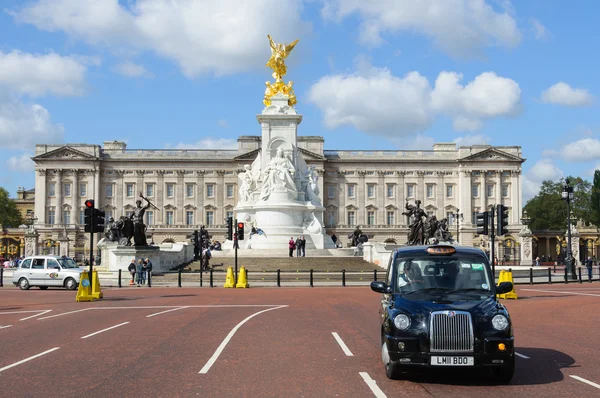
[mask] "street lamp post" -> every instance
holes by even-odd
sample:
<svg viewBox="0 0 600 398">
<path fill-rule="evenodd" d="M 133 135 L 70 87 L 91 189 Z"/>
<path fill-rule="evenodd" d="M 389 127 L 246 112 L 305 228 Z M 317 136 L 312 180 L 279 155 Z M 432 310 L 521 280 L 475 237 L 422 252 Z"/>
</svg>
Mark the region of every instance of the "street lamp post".
<svg viewBox="0 0 600 398">
<path fill-rule="evenodd" d="M 456 222 L 456 242 L 459 243 L 459 226 L 460 222 L 464 220 L 464 218 L 462 212 L 461 214 L 459 209 L 456 209 L 456 213 L 452 213 L 453 220 Z"/>
<path fill-rule="evenodd" d="M 571 232 L 571 202 L 574 196 L 573 192 L 573 188 L 570 184 L 569 179 L 567 178 L 563 187 L 562 195 L 562 199 L 567 202 L 567 216 L 568 220 L 567 239 L 567 250 L 565 262 L 565 265 L 568 271 L 570 270 L 570 275 L 571 279 L 577 279 L 576 271 L 575 266 L 572 255 Z"/>
</svg>

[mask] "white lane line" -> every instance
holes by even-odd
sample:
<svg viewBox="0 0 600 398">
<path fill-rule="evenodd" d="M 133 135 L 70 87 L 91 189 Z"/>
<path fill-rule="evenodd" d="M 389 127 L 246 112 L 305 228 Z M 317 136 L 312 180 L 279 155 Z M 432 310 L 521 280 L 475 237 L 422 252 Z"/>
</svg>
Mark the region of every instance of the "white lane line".
<svg viewBox="0 0 600 398">
<path fill-rule="evenodd" d="M 2 312 L 0 310 L 0 315 L 13 314 L 18 314 L 31 313 L 42 312 L 45 310 L 29 310 L 25 311 L 20 311 Z"/>
<path fill-rule="evenodd" d="M 515 352 L 515 355 L 524 359 L 530 359 L 530 357 L 524 355 L 517 352 Z"/>
<path fill-rule="evenodd" d="M 50 310 L 46 310 L 40 313 L 24 318 L 20 319 L 20 321 L 22 321 L 37 317 L 45 314 L 52 311 L 51 308 Z"/>
<path fill-rule="evenodd" d="M 219 346 L 215 352 L 212 356 L 200 371 L 199 374 L 206 374 L 212 366 L 216 361 L 228 343 L 239 328 L 245 323 L 252 318 L 262 313 L 286 307 L 289 307 L 286 305 L 283 305 L 275 307 L 266 309 L 255 313 L 249 316 L 242 321 L 232 329 Z"/>
<path fill-rule="evenodd" d="M 519 289 L 525 291 L 539 292 L 554 293 L 567 294 L 572 295 L 591 296 L 600 297 L 600 294 L 581 293 L 575 292 L 557 291 L 553 290 L 549 290 L 529 289 Z"/>
<path fill-rule="evenodd" d="M 346 356 L 353 356 L 352 352 L 351 352 L 347 346 L 338 334 L 339 333 L 333 332 L 332 333 L 332 334 L 342 349 Z"/>
<path fill-rule="evenodd" d="M 240 308 L 263 307 L 270 307 L 283 306 L 279 304 L 264 304 L 262 305 L 258 304 L 248 305 L 240 305 L 242 304 L 235 305 L 215 304 L 213 305 L 194 305 L 184 306 L 187 308 Z M 123 309 L 160 309 L 179 308 L 183 307 L 180 305 L 174 305 L 172 306 L 136 306 L 114 307 L 94 307 L 89 309 L 100 310 Z"/>
<path fill-rule="evenodd" d="M 166 313 L 183 309 L 187 308 L 189 307 L 184 306 L 183 307 L 175 308 L 167 310 L 152 314 L 146 316 L 147 318 L 156 316 L 162 314 Z"/>
<path fill-rule="evenodd" d="M 119 324 L 96 332 L 95 332 L 85 336 L 81 337 L 81 339 L 85 339 L 93 336 L 104 332 L 110 330 L 124 325 L 129 324 L 129 322 L 126 322 Z"/>
<path fill-rule="evenodd" d="M 35 355 L 17 362 L 7 366 L 0 368 L 0 373 L 11 368 L 27 362 L 34 359 L 42 356 L 52 352 L 59 349 L 61 347 L 55 347 L 51 349 L 41 353 Z"/>
<path fill-rule="evenodd" d="M 86 308 L 78 310 L 62 313 L 58 314 L 44 317 L 40 318 L 37 319 L 39 320 L 49 319 L 52 318 L 67 315 L 80 312 L 91 310 L 93 308 Z"/>
<path fill-rule="evenodd" d="M 11 325 L 7 325 L 5 326 L 0 326 L 0 329 L 3 329 L 8 328 L 13 326 Z"/>
<path fill-rule="evenodd" d="M 570 375 L 570 377 L 587 384 L 596 388 L 600 389 L 600 385 L 598 384 L 585 379 L 578 376 L 572 375 Z"/>
<path fill-rule="evenodd" d="M 359 372 L 360 375 L 363 379 L 367 385 L 372 391 L 377 398 L 385 398 L 387 397 L 383 392 L 377 385 L 375 380 L 371 379 L 371 378 L 368 373 L 364 372 Z"/>
</svg>

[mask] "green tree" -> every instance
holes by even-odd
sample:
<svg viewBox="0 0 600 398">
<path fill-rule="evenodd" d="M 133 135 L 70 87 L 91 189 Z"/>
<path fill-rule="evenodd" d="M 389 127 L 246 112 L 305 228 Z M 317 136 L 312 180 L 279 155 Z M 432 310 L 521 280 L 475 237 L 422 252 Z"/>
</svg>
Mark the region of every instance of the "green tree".
<svg viewBox="0 0 600 398">
<path fill-rule="evenodd" d="M 591 218 L 592 223 L 597 226 L 600 226 L 600 170 L 595 170 L 592 188 L 591 191 L 591 209 L 592 213 Z"/>
<path fill-rule="evenodd" d="M 16 206 L 15 202 L 11 199 L 10 199 L 8 191 L 0 186 L 0 223 L 4 227 L 17 227 L 22 224 L 22 219 L 21 215 Z"/>
<path fill-rule="evenodd" d="M 567 226 L 567 206 L 561 195 L 563 190 L 564 181 L 562 179 L 556 182 L 550 181 L 543 181 L 539 193 L 533 198 L 528 201 L 525 208 L 531 220 L 530 228 L 533 230 L 566 230 Z M 592 217 L 591 198 L 592 186 L 589 182 L 578 177 L 568 177 L 570 184 L 574 189 L 573 196 L 571 203 L 571 209 L 575 218 L 584 220 L 591 223 Z"/>
</svg>

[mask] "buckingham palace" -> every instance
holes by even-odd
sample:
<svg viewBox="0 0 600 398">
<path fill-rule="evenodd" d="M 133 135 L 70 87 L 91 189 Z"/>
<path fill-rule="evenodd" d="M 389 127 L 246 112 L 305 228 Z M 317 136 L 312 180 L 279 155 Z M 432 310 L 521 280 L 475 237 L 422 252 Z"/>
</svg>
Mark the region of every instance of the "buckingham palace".
<svg viewBox="0 0 600 398">
<path fill-rule="evenodd" d="M 233 150 L 171 149 L 131 149 L 122 141 L 106 141 L 102 146 L 91 144 L 36 145 L 35 161 L 35 230 L 43 251 L 56 250 L 57 242 L 68 245 L 70 256 L 81 258 L 89 252 L 89 237 L 83 232 L 85 199 L 95 199 L 96 207 L 106 211 L 106 218 L 131 214 L 141 192 L 155 206 L 145 213 L 148 239 L 156 243 L 183 241 L 195 229 L 205 225 L 214 239 L 223 240 L 226 232 L 225 218 L 233 215 L 238 199 L 238 174 L 256 158 L 261 148 L 261 136 L 240 136 L 238 140 L 238 148 Z M 298 136 L 298 148 L 307 164 L 316 170 L 318 177 L 318 194 L 324 207 L 323 222 L 328 234 L 335 234 L 345 243 L 346 236 L 359 226 L 371 241 L 401 244 L 406 242 L 409 221 L 402 213 L 407 202 L 421 201 L 421 206 L 428 215 L 435 215 L 438 219 L 447 218 L 451 233 L 458 236 L 460 245 L 478 246 L 484 243 L 476 236 L 475 214 L 501 202 L 509 208 L 509 234 L 502 238 L 518 246 L 522 203 L 521 168 L 523 160 L 520 146 L 497 147 L 486 145 L 458 146 L 454 143 L 436 143 L 431 150 L 324 150 L 324 138 L 319 136 Z"/>
</svg>

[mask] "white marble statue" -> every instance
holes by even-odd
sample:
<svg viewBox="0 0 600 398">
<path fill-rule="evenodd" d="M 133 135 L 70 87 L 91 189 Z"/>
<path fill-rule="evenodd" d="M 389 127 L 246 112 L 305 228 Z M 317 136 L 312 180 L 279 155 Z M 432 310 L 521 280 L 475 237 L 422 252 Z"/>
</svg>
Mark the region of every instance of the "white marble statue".
<svg viewBox="0 0 600 398">
<path fill-rule="evenodd" d="M 307 233 L 312 234 L 320 234 L 322 231 L 322 226 L 318 219 L 314 213 L 315 212 L 311 212 L 311 215 L 304 220 L 303 224 L 303 228 Z"/>
<path fill-rule="evenodd" d="M 296 192 L 296 186 L 294 181 L 295 169 L 291 161 L 286 157 L 284 155 L 282 148 L 278 148 L 276 156 L 271 159 L 265 168 L 263 176 L 263 182 L 260 199 L 267 200 L 273 190 L 279 188 L 291 192 Z"/>
<path fill-rule="evenodd" d="M 306 196 L 310 202 L 319 202 L 320 204 L 320 200 L 318 197 L 319 192 L 318 183 L 318 176 L 315 171 L 314 166 L 310 166 L 306 171 L 304 176 L 307 182 L 305 189 Z"/>
<path fill-rule="evenodd" d="M 252 178 L 251 170 L 249 165 L 244 165 L 245 172 L 239 173 L 238 177 L 240 181 L 239 194 L 240 202 L 248 202 L 252 197 L 252 193 L 256 188 L 256 181 Z"/>
</svg>

